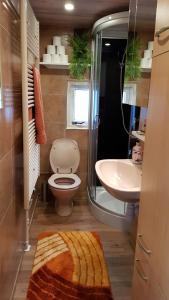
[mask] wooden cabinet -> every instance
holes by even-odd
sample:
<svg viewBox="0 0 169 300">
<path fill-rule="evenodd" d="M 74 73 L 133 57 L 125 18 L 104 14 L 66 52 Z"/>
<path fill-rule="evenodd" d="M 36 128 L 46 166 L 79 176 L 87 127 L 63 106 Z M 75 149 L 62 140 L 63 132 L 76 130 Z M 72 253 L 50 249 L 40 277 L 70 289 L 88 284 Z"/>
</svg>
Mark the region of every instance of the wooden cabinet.
<svg viewBox="0 0 169 300">
<path fill-rule="evenodd" d="M 169 298 L 165 296 L 160 286 L 154 278 L 152 273 L 152 276 L 151 274 L 148 280 L 144 280 L 146 279 L 142 276 L 145 276 L 142 270 L 143 269 L 135 268 L 133 282 L 135 288 L 133 289 L 132 298 L 132 299 L 141 300 L 166 300 Z"/>
<path fill-rule="evenodd" d="M 169 203 L 168 199 L 169 189 L 169 161 L 168 157 L 169 153 L 169 52 L 168 52 L 153 59 L 153 65 L 151 85 L 150 91 L 149 110 L 146 135 L 146 141 L 144 151 L 143 176 L 142 181 L 142 188 L 140 206 L 140 212 L 138 233 L 142 235 L 142 241 L 145 245 L 147 249 L 151 249 L 156 241 L 156 236 L 158 232 L 163 233 L 166 224 L 165 215 L 167 208 L 169 211 Z M 163 218 L 160 212 L 164 209 Z M 158 239 L 157 243 L 159 243 Z"/>
<path fill-rule="evenodd" d="M 150 279 L 149 285 L 147 290 L 147 294 L 145 299 L 150 300 L 165 300 L 169 299 L 165 296 L 156 280 L 154 280 L 153 275 Z"/>
<path fill-rule="evenodd" d="M 150 89 L 149 109 L 146 134 L 146 141 L 144 151 L 143 175 L 142 182 L 142 189 L 140 203 L 140 208 L 138 226 L 138 231 L 133 284 L 133 295 L 132 300 L 169 300 L 169 47 L 167 52 L 162 50 L 159 55 L 155 56 L 153 59 L 152 73 Z M 159 4 L 168 4 L 168 22 L 169 20 L 169 1 L 159 0 Z M 138 295 L 138 288 L 143 289 L 142 293 Z M 139 266 L 137 259 L 139 256 Z"/>
<path fill-rule="evenodd" d="M 137 239 L 136 251 L 135 260 L 134 272 L 133 281 L 132 299 L 136 300 L 140 299 L 138 300 L 148 299 L 147 297 L 149 290 L 150 269 L 150 266 L 147 255 L 143 250 Z"/>
<path fill-rule="evenodd" d="M 132 299 L 137 300 L 144 300 L 142 299 L 146 300 L 146 299 L 148 300 L 147 296 L 148 294 L 148 283 L 142 279 L 140 275 L 139 270 L 135 268 L 134 272 L 133 283 L 134 289 L 132 291 Z"/>
<path fill-rule="evenodd" d="M 133 281 L 134 288 L 132 292 L 132 299 L 141 300 L 168 300 L 168 296 L 167 298 L 162 291 L 162 290 L 156 279 L 154 278 L 153 273 L 153 272 L 149 270 L 149 277 L 146 277 L 144 271 L 144 267 L 142 270 L 142 266 L 137 267 L 135 266 Z"/>
<path fill-rule="evenodd" d="M 156 16 L 156 23 L 155 32 L 157 32 L 163 28 L 168 27 L 169 27 L 169 1 L 167 0 L 158 0 Z M 155 56 L 164 52 L 169 51 L 169 29 L 165 30 L 167 31 L 162 32 L 159 36 L 155 36 L 154 45 L 154 54 Z"/>
<path fill-rule="evenodd" d="M 150 192 L 150 197 L 154 194 L 154 204 L 149 216 L 153 220 L 152 229 L 151 236 L 152 244 L 151 242 L 152 251 L 150 263 L 154 274 L 163 290 L 169 298 L 169 221 L 169 52 L 166 53 L 154 58 L 151 88 L 150 95 L 150 102 L 152 103 L 150 108 L 149 133 L 151 138 L 147 139 L 151 141 L 152 135 L 151 133 L 157 131 L 157 135 L 154 150 L 156 153 L 156 161 L 154 161 L 154 166 L 151 165 L 152 172 L 154 170 L 154 174 L 155 183 Z M 149 164 L 147 160 L 151 155 L 152 151 L 148 150 L 145 165 Z M 148 145 L 151 143 L 148 140 Z M 142 225 L 143 219 L 141 223 Z"/>
</svg>

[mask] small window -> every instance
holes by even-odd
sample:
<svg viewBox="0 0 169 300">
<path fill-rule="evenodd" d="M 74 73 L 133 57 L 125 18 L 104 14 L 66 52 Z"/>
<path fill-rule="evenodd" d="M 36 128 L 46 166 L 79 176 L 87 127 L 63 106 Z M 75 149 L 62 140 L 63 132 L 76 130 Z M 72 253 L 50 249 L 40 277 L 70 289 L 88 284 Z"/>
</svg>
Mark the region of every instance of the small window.
<svg viewBox="0 0 169 300">
<path fill-rule="evenodd" d="M 88 128 L 88 124 L 89 106 L 89 83 L 87 82 L 70 82 L 68 83 L 67 102 L 67 128 Z"/>
<path fill-rule="evenodd" d="M 122 103 L 131 105 L 135 105 L 136 107 L 136 84 L 130 83 L 126 83 L 124 84 L 123 95 L 123 99 Z"/>
</svg>

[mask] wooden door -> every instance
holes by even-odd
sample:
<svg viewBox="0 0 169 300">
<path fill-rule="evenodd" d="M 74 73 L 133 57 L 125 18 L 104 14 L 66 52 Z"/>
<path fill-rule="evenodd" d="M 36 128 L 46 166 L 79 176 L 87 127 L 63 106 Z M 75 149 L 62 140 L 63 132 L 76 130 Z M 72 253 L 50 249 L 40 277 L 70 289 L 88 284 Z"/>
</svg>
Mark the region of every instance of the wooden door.
<svg viewBox="0 0 169 300">
<path fill-rule="evenodd" d="M 162 290 L 159 284 L 156 280 L 153 275 L 153 272 L 149 282 L 149 285 L 147 293 L 147 298 L 145 299 L 150 300 L 166 300 L 168 299 Z"/>
<path fill-rule="evenodd" d="M 166 161 L 167 158 L 164 158 L 163 152 L 164 150 L 163 146 L 167 137 L 165 137 L 166 124 L 165 121 L 169 101 L 166 97 L 168 87 L 169 73 L 167 68 L 169 65 L 169 54 L 165 54 L 155 58 L 154 57 L 151 82 L 150 92 L 149 109 L 146 133 L 146 141 L 144 149 L 143 175 L 142 182 L 142 188 L 140 202 L 139 222 L 138 229 L 138 234 L 141 235 L 140 241 L 146 249 L 152 251 L 153 244 L 156 237 L 156 230 L 158 219 L 161 224 L 160 216 L 156 215 L 156 212 L 160 212 L 161 210 L 162 199 L 159 199 L 158 194 L 158 190 L 159 178 L 162 178 L 162 172 L 163 172 L 161 159 Z"/>
<path fill-rule="evenodd" d="M 148 262 L 157 281 L 166 295 L 169 295 L 169 212 L 169 51 L 163 54 L 158 56 L 153 59 L 153 65 L 151 82 L 149 108 L 148 121 L 146 135 L 146 140 L 144 154 L 143 174 L 139 221 L 138 232 L 142 237 L 138 237 L 137 242 L 139 245 L 141 241 L 143 251 L 147 254 Z"/>
<path fill-rule="evenodd" d="M 155 136 L 156 128 L 155 122 L 158 128 L 156 139 L 157 140 L 156 147 L 146 154 L 150 157 L 153 150 L 156 152 L 157 161 L 154 161 L 154 167 L 152 164 L 152 171 L 156 172 L 156 178 L 155 185 L 151 191 L 156 193 L 153 211 L 154 221 L 154 230 L 152 233 L 153 241 L 151 261 L 153 272 L 162 288 L 169 297 L 169 221 L 169 52 L 168 52 L 154 58 L 153 65 L 152 79 L 150 95 L 151 101 L 153 103 L 149 117 L 151 125 L 151 132 L 149 128 L 149 136 L 148 140 L 152 138 L 152 131 Z"/>
<path fill-rule="evenodd" d="M 148 300 L 148 296 L 147 298 L 148 292 L 148 282 L 145 281 L 141 276 L 142 276 L 139 270 L 135 268 L 134 273 L 133 282 L 132 299 L 133 300 L 143 300 L 147 299 Z"/>
</svg>

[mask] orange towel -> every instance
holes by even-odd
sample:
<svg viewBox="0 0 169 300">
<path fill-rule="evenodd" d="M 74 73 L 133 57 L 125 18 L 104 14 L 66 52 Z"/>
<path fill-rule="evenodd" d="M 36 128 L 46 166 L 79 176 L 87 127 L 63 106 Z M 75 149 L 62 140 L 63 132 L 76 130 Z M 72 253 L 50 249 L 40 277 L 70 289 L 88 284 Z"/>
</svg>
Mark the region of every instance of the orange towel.
<svg viewBox="0 0 169 300">
<path fill-rule="evenodd" d="M 47 140 L 45 129 L 45 126 L 43 108 L 42 96 L 40 78 L 40 74 L 39 70 L 35 67 L 33 68 L 34 76 L 34 86 L 35 104 L 35 117 L 36 135 L 36 142 L 39 144 L 44 144 L 48 141 Z"/>
</svg>

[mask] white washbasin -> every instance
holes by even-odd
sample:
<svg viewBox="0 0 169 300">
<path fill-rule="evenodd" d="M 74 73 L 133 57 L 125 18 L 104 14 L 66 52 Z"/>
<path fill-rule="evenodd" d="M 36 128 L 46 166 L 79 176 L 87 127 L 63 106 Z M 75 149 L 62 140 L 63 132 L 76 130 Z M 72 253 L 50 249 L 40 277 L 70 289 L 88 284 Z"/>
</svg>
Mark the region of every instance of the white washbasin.
<svg viewBox="0 0 169 300">
<path fill-rule="evenodd" d="M 118 199 L 123 201 L 126 202 L 135 202 L 139 201 L 141 186 L 141 166 L 132 163 L 132 160 L 128 159 L 105 159 L 107 160 L 103 160 L 97 161 L 95 166 L 96 172 L 102 184 L 109 193 Z"/>
</svg>

